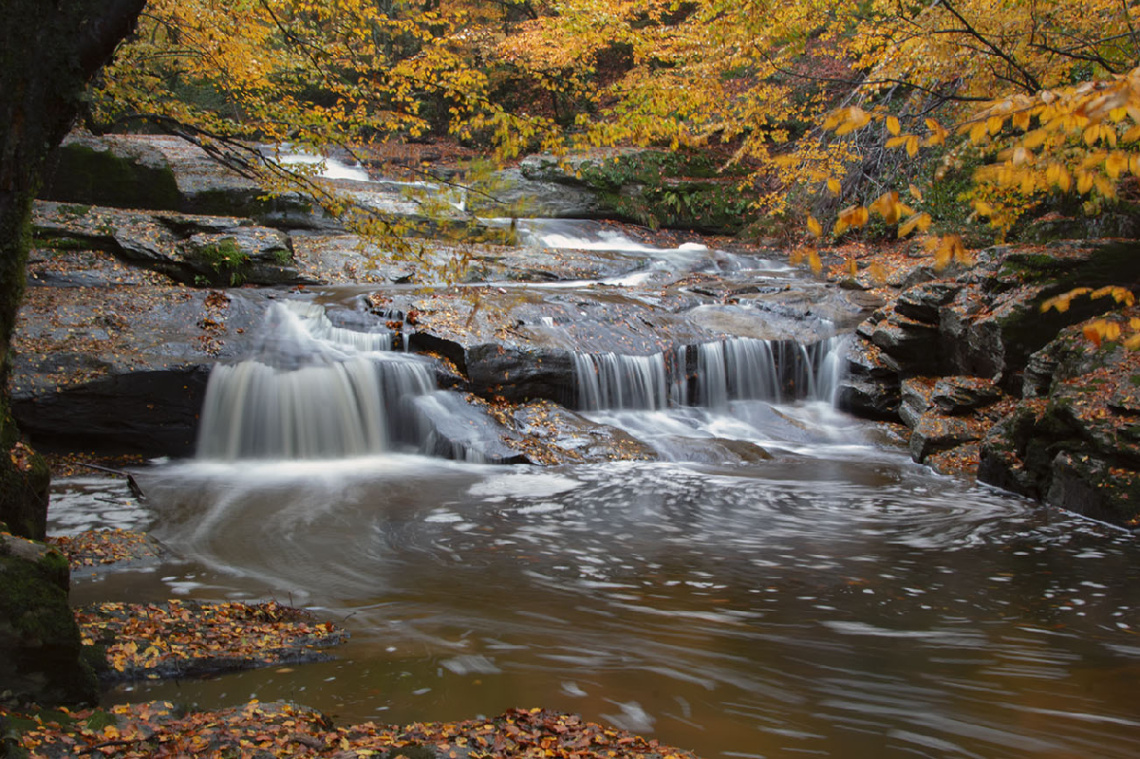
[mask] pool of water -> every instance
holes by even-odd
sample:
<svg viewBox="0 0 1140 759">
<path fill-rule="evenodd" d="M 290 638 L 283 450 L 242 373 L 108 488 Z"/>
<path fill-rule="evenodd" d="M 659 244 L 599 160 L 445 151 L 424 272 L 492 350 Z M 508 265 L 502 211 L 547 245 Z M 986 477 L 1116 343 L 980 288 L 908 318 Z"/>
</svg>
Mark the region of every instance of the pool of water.
<svg viewBox="0 0 1140 759">
<path fill-rule="evenodd" d="M 101 525 L 145 525 L 178 556 L 159 567 L 76 577 L 75 602 L 183 597 L 279 600 L 308 607 L 350 629 L 353 638 L 327 662 L 188 681 L 123 685 L 107 695 L 108 702 L 162 698 L 207 708 L 258 699 L 292 698 L 346 721 L 401 722 L 464 719 L 517 706 L 540 706 L 577 713 L 713 757 L 831 756 L 1130 757 L 1140 755 L 1140 710 L 1135 695 L 1140 676 L 1140 545 L 1125 532 L 932 473 L 876 439 L 873 427 L 808 408 L 759 405 L 742 414 L 607 417 L 641 435 L 653 430 L 749 440 L 771 456 L 740 465 L 703 464 L 685 460 L 545 468 L 477 466 L 408 455 L 305 462 L 163 463 L 136 474 L 149 499 L 140 508 L 106 482 L 61 480 L 51 517 L 55 532 Z"/>
</svg>

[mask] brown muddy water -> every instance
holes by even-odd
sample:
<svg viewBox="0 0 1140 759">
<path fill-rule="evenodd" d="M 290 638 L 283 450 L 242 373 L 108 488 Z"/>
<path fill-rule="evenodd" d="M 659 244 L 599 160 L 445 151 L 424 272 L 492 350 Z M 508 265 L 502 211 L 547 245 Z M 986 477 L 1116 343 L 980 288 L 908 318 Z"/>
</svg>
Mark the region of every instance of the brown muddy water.
<svg viewBox="0 0 1140 759">
<path fill-rule="evenodd" d="M 688 410 L 615 414 L 601 419 L 664 442 L 684 436 L 750 439 L 773 457 L 730 466 L 679 461 L 552 468 L 484 466 L 399 454 L 324 461 L 154 464 L 136 475 L 150 498 L 137 505 L 118 484 L 92 479 L 60 480 L 50 517 L 56 534 L 101 526 L 148 527 L 178 557 L 159 566 L 75 577 L 73 600 L 280 599 L 346 625 L 353 638 L 327 662 L 175 682 L 142 682 L 116 687 L 106 702 L 162 699 L 208 708 L 258 699 L 294 699 L 345 721 L 403 722 L 464 719 L 517 706 L 544 706 L 637 731 L 709 757 L 1132 757 L 1140 755 L 1140 544 L 1124 532 L 931 473 L 878 441 L 872 428 L 811 404 L 784 406 L 756 403 L 727 414 Z"/>
</svg>

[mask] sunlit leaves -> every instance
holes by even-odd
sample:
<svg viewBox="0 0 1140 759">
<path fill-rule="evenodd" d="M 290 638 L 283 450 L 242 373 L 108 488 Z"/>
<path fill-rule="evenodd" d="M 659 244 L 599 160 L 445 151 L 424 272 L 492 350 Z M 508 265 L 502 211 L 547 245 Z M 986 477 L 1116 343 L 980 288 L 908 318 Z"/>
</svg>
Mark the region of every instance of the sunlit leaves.
<svg viewBox="0 0 1140 759">
<path fill-rule="evenodd" d="M 1048 299 L 1040 306 L 1043 312 L 1052 309 L 1062 313 L 1068 311 L 1074 299 L 1086 295 L 1091 299 L 1096 299 L 1110 297 L 1117 303 L 1126 306 L 1132 306 L 1135 302 L 1135 297 L 1131 290 L 1124 287 L 1110 285 L 1094 290 L 1088 287 L 1078 287 Z"/>
</svg>

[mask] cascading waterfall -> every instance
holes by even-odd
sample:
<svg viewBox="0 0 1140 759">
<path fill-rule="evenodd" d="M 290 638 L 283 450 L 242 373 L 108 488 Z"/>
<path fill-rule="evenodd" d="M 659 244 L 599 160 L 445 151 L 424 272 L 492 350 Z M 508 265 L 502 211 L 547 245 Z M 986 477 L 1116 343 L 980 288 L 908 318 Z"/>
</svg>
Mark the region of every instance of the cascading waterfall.
<svg viewBox="0 0 1140 759">
<path fill-rule="evenodd" d="M 391 346 L 391 333 L 362 333 L 333 326 L 319 305 L 277 302 L 269 307 L 261 338 L 252 357 L 237 364 L 216 366 L 211 373 L 202 414 L 198 443 L 198 458 L 229 460 L 249 458 L 311 459 L 366 455 L 384 452 L 395 442 L 419 437 L 410 399 L 436 390 L 428 364 L 406 355 L 387 352 Z"/>
<path fill-rule="evenodd" d="M 772 341 L 738 337 L 692 346 L 685 346 L 645 356 L 634 356 L 609 353 L 575 355 L 575 363 L 579 408 L 586 410 L 662 409 L 671 406 L 697 405 L 710 408 L 724 408 L 733 400 L 764 400 L 780 403 L 798 399 L 832 402 L 840 379 L 839 347 L 843 338 L 835 337 L 809 345 L 788 341 Z"/>
<path fill-rule="evenodd" d="M 608 352 L 599 354 L 577 354 L 575 358 L 576 375 L 578 379 L 580 406 L 588 410 L 611 409 L 658 409 L 668 406 L 668 384 L 665 354 L 659 353 L 643 356 L 624 355 Z"/>
</svg>

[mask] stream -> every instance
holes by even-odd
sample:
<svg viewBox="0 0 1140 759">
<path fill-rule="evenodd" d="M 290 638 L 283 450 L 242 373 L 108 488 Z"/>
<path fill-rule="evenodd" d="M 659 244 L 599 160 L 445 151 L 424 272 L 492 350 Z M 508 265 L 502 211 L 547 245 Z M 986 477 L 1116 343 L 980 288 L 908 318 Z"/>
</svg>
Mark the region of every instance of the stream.
<svg viewBox="0 0 1140 759">
<path fill-rule="evenodd" d="M 657 461 L 501 466 L 431 457 L 418 452 L 412 434 L 365 430 L 351 439 L 326 430 L 323 442 L 265 448 L 260 441 L 282 437 L 279 427 L 234 433 L 196 460 L 155 462 L 135 473 L 148 500 L 136 503 L 119 484 L 84 477 L 57 481 L 48 529 L 58 535 L 101 526 L 148 529 L 178 557 L 153 566 L 74 576 L 72 602 L 276 598 L 345 625 L 353 637 L 329 661 L 174 682 L 139 682 L 118 686 L 105 695 L 108 703 L 160 699 L 208 709 L 256 699 L 293 699 L 343 721 L 407 722 L 466 719 L 518 706 L 570 711 L 712 757 L 1132 757 L 1140 755 L 1140 592 L 1140 547 L 1129 533 L 935 473 L 917 464 L 878 426 L 845 416 L 828 404 L 827 355 L 808 356 L 812 392 L 792 398 L 730 376 L 768 344 L 727 342 L 701 347 L 700 382 L 723 389 L 690 399 L 644 359 L 616 358 L 584 360 L 581 414 L 593 423 L 617 427 L 656 451 Z M 419 380 L 373 388 L 393 366 L 412 373 L 423 359 L 384 351 L 379 342 L 316 334 L 309 325 L 282 359 L 264 360 L 251 383 L 217 404 L 224 419 L 237 419 L 256 394 L 276 392 L 266 410 L 311 399 L 326 366 L 345 384 L 322 401 L 330 409 L 363 397 L 391 399 L 434 392 Z M 612 400 L 634 386 L 651 388 L 639 402 Z M 288 393 L 265 387 L 287 373 L 295 381 Z M 291 411 L 279 412 L 302 427 L 324 424 Z M 696 245 L 673 251 L 689 267 Z M 300 385 L 298 361 L 317 378 Z M 392 424 L 411 425 L 404 413 L 387 413 Z M 597 383 L 612 372 L 609 391 Z"/>
</svg>

